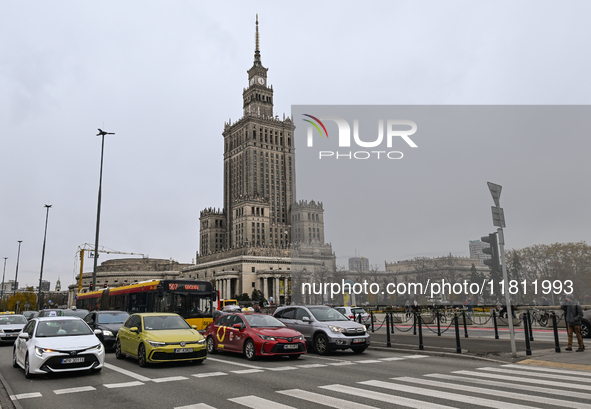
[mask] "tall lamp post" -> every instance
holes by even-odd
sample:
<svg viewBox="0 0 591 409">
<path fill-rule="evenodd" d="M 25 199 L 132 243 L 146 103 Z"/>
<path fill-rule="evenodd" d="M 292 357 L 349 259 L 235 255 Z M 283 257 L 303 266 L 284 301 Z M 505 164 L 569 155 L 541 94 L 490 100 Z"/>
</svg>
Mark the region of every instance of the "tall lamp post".
<svg viewBox="0 0 591 409">
<path fill-rule="evenodd" d="M 5 279 L 6 261 L 8 257 L 4 257 L 4 267 L 3 272 L 2 285 L 0 298 L 0 302 L 3 301 L 4 285 Z"/>
<path fill-rule="evenodd" d="M 15 286 L 13 295 L 16 297 L 16 292 L 18 285 L 18 280 L 17 282 L 18 276 L 18 271 L 20 255 L 20 249 L 22 241 L 23 240 L 19 240 L 18 243 L 19 243 L 18 250 L 16 268 L 15 281 L 14 286 Z"/>
<path fill-rule="evenodd" d="M 101 149 L 101 160 L 100 169 L 99 186 L 98 197 L 97 214 L 96 229 L 95 242 L 94 259 L 92 281 L 92 287 L 94 291 L 96 284 L 96 272 L 98 256 L 99 230 L 100 222 L 101 202 L 102 180 L 103 161 L 104 147 L 104 135 L 114 135 L 114 133 L 110 133 L 102 130 L 100 128 L 98 129 L 99 133 L 95 136 L 101 136 L 102 140 Z"/>
<path fill-rule="evenodd" d="M 44 262 L 44 258 L 46 243 L 46 238 L 48 219 L 48 217 L 49 209 L 53 206 L 45 204 L 46 212 L 46 216 L 44 236 L 43 246 L 42 251 L 42 255 L 40 273 L 39 285 L 38 289 L 37 304 L 37 310 L 41 310 L 41 304 L 40 306 L 41 296 L 41 291 L 43 271 Z"/>
</svg>

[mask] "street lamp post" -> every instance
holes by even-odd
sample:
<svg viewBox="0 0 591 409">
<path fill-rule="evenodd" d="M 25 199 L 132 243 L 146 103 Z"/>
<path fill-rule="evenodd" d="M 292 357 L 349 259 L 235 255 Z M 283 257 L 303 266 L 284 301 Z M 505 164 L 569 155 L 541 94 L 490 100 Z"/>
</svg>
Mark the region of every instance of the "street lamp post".
<svg viewBox="0 0 591 409">
<path fill-rule="evenodd" d="M 41 297 L 42 276 L 43 276 L 44 257 L 46 244 L 46 236 L 48 220 L 48 217 L 49 209 L 53 206 L 45 204 L 46 212 L 46 218 L 45 225 L 44 238 L 42 252 L 41 266 L 40 271 L 40 275 L 38 291 L 38 295 L 37 297 L 38 301 L 37 310 L 41 310 L 41 306 L 39 304 Z"/>
<path fill-rule="evenodd" d="M 101 152 L 100 173 L 99 182 L 98 200 L 97 211 L 96 231 L 95 240 L 95 244 L 94 259 L 92 281 L 92 288 L 95 289 L 96 285 L 96 272 L 98 256 L 99 231 L 100 223 L 101 202 L 102 180 L 103 161 L 104 147 L 104 136 L 109 134 L 114 135 L 114 133 L 105 132 L 99 128 L 99 132 L 97 135 L 102 137 Z"/>
<path fill-rule="evenodd" d="M 4 285 L 5 279 L 6 261 L 8 257 L 4 257 L 4 267 L 3 272 L 2 285 L 0 298 L 0 302 L 3 301 Z"/>
<path fill-rule="evenodd" d="M 15 280 L 14 286 L 15 286 L 13 295 L 16 297 L 16 292 L 18 285 L 18 280 L 17 282 L 18 276 L 18 271 L 20 255 L 20 249 L 22 241 L 23 240 L 19 240 L 18 243 L 19 243 L 18 250 L 16 267 Z"/>
</svg>

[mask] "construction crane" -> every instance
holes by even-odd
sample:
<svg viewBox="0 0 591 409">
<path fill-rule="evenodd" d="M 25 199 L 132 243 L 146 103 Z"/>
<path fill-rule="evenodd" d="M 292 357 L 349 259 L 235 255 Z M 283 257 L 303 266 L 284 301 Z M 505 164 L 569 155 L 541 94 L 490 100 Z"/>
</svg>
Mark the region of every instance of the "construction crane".
<svg viewBox="0 0 591 409">
<path fill-rule="evenodd" d="M 85 251 L 90 252 L 89 257 L 94 257 L 94 253 L 95 249 L 94 245 L 85 243 L 82 245 L 78 246 L 78 249 L 76 253 L 76 259 L 80 254 L 80 265 L 79 284 L 78 293 L 80 293 L 82 289 L 83 263 Z M 114 254 L 137 255 L 144 257 L 146 255 L 139 253 L 123 252 L 107 248 L 103 246 L 98 246 L 98 253 Z"/>
</svg>

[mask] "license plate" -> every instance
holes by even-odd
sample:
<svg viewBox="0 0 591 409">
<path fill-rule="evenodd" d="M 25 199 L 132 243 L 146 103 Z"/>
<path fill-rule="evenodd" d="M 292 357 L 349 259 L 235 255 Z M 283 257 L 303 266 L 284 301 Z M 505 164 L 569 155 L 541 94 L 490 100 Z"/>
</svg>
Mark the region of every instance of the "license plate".
<svg viewBox="0 0 591 409">
<path fill-rule="evenodd" d="M 179 349 L 175 349 L 175 353 L 189 353 L 193 352 L 193 348 L 177 348 Z"/>
<path fill-rule="evenodd" d="M 299 347 L 299 345 L 297 344 L 286 344 L 285 346 L 284 344 L 284 349 L 298 349 Z"/>
<path fill-rule="evenodd" d="M 63 364 L 80 363 L 85 361 L 85 358 L 83 357 L 78 357 L 76 358 L 66 358 L 62 359 L 61 363 Z"/>
<path fill-rule="evenodd" d="M 20 334 L 16 333 L 14 334 L 7 334 L 8 337 L 16 337 Z"/>
<path fill-rule="evenodd" d="M 364 343 L 367 341 L 363 338 L 359 338 L 357 339 L 353 339 L 352 343 Z"/>
</svg>

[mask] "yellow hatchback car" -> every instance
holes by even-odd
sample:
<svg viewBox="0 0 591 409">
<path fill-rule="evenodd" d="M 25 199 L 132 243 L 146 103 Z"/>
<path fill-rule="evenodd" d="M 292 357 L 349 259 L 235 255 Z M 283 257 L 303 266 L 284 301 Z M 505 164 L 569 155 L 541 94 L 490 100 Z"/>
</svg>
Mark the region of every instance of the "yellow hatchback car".
<svg viewBox="0 0 591 409">
<path fill-rule="evenodd" d="M 118 332 L 115 350 L 116 359 L 123 359 L 127 356 L 137 358 L 141 367 L 145 367 L 150 363 L 176 361 L 191 361 L 199 365 L 205 360 L 207 353 L 204 337 L 197 331 L 195 326 L 190 326 L 179 314 L 167 313 L 137 313 L 129 317 Z"/>
</svg>

